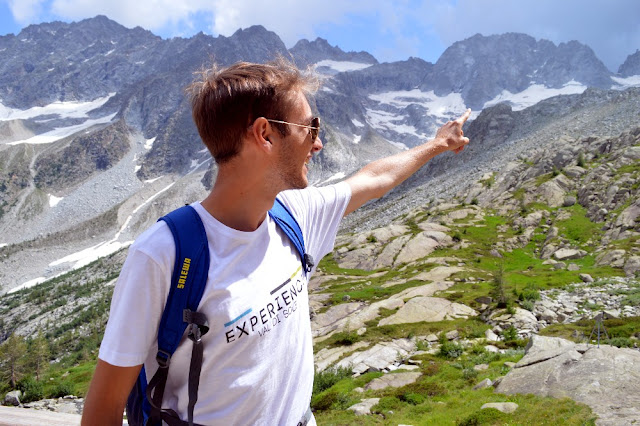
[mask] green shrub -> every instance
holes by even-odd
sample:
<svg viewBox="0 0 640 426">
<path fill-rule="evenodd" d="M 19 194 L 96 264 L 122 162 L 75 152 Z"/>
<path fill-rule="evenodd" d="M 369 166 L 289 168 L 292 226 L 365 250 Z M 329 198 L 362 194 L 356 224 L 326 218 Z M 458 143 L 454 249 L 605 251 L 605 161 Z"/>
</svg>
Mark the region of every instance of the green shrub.
<svg viewBox="0 0 640 426">
<path fill-rule="evenodd" d="M 75 386 L 72 382 L 64 381 L 57 384 L 53 389 L 50 395 L 50 397 L 54 398 L 63 397 L 67 395 L 75 395 Z"/>
<path fill-rule="evenodd" d="M 316 395 L 328 389 L 341 380 L 345 378 L 351 377 L 353 373 L 351 369 L 346 367 L 336 367 L 334 368 L 330 368 L 319 372 L 315 372 L 314 377 L 313 391 L 313 395 Z"/>
<path fill-rule="evenodd" d="M 440 365 L 434 362 L 430 362 L 426 364 L 422 363 L 421 369 L 424 375 L 429 376 L 434 376 L 439 373 L 440 369 Z"/>
<path fill-rule="evenodd" d="M 406 395 L 411 394 L 418 394 L 422 395 L 426 397 L 431 397 L 445 395 L 448 391 L 440 384 L 428 381 L 419 381 L 407 385 L 397 389 L 396 394 L 399 398 L 404 399 Z"/>
<path fill-rule="evenodd" d="M 335 405 L 340 401 L 341 394 L 335 391 L 325 393 L 312 397 L 311 406 L 314 411 L 322 411 L 331 409 Z"/>
<path fill-rule="evenodd" d="M 606 340 L 602 343 L 606 344 L 620 348 L 628 348 L 633 347 L 633 343 L 630 339 L 623 337 L 617 337 Z"/>
<path fill-rule="evenodd" d="M 518 335 L 517 330 L 514 326 L 510 325 L 507 329 L 503 330 L 502 335 L 505 341 L 509 342 L 510 341 L 514 341 L 518 339 Z"/>
<path fill-rule="evenodd" d="M 530 300 L 525 300 L 520 303 L 520 304 L 522 308 L 527 310 L 529 311 L 533 311 L 534 307 L 534 302 Z"/>
<path fill-rule="evenodd" d="M 361 337 L 354 331 L 346 330 L 335 334 L 335 345 L 349 346 L 359 341 Z"/>
<path fill-rule="evenodd" d="M 419 351 L 424 351 L 429 350 L 431 345 L 430 344 L 427 340 L 418 339 L 416 342 L 416 350 Z"/>
<path fill-rule="evenodd" d="M 472 414 L 463 420 L 458 423 L 457 422 L 457 426 L 476 426 L 490 424 L 498 424 L 497 421 L 506 420 L 506 415 L 500 411 L 494 408 L 487 408 L 478 411 Z"/>
<path fill-rule="evenodd" d="M 44 387 L 42 383 L 36 380 L 31 376 L 27 376 L 21 380 L 18 384 L 18 389 L 22 391 L 23 395 L 21 398 L 21 402 L 26 403 L 44 399 Z"/>
<path fill-rule="evenodd" d="M 399 398 L 403 401 L 413 405 L 418 405 L 424 402 L 427 399 L 422 394 L 412 393 L 406 393 Z"/>
<path fill-rule="evenodd" d="M 539 291 L 535 286 L 531 285 L 527 285 L 524 289 L 519 295 L 519 300 L 524 301 L 533 301 L 540 300 L 541 296 Z"/>
<path fill-rule="evenodd" d="M 383 413 L 390 411 L 396 411 L 406 406 L 405 403 L 398 398 L 394 396 L 381 397 L 379 402 L 372 408 L 372 412 Z"/>
<path fill-rule="evenodd" d="M 464 349 L 462 346 L 452 342 L 446 342 L 442 343 L 440 347 L 437 355 L 448 359 L 455 359 L 462 355 L 464 351 Z"/>
<path fill-rule="evenodd" d="M 467 368 L 463 369 L 463 378 L 469 382 L 473 381 L 478 375 L 480 373 L 476 370 L 472 368 Z"/>
</svg>

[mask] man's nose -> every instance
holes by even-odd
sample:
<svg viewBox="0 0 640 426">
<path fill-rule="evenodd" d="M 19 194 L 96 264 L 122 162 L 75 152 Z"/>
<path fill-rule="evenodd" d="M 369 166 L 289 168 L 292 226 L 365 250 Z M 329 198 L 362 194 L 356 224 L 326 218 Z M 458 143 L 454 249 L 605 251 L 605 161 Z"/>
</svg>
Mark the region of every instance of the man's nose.
<svg viewBox="0 0 640 426">
<path fill-rule="evenodd" d="M 323 149 L 323 144 L 320 138 L 321 137 L 317 137 L 313 144 L 312 148 L 312 152 L 318 152 Z"/>
</svg>

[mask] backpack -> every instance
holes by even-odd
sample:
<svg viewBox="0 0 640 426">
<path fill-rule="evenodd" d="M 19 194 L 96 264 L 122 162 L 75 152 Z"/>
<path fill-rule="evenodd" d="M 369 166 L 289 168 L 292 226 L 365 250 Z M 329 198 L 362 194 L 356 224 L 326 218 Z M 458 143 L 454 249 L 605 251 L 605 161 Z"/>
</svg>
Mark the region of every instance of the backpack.
<svg viewBox="0 0 640 426">
<path fill-rule="evenodd" d="M 158 351 L 156 357 L 159 367 L 152 379 L 147 383 L 144 365 L 127 400 L 126 410 L 128 423 L 133 426 L 142 425 L 160 425 L 162 421 L 171 426 L 193 425 L 193 410 L 196 402 L 203 355 L 203 349 L 201 338 L 209 329 L 206 316 L 197 311 L 206 283 L 210 263 L 207 237 L 201 219 L 193 207 L 186 205 L 160 218 L 167 223 L 172 233 L 176 248 L 176 255 L 170 290 L 160 323 L 158 333 Z M 161 408 L 162 400 L 171 359 L 186 329 L 193 344 L 188 383 L 189 402 L 188 407 L 188 421 L 181 420 L 175 411 Z M 304 274 L 309 273 L 314 265 L 312 257 L 306 253 L 302 232 L 295 218 L 282 202 L 276 198 L 274 205 L 268 214 L 294 245 L 300 257 Z"/>
</svg>

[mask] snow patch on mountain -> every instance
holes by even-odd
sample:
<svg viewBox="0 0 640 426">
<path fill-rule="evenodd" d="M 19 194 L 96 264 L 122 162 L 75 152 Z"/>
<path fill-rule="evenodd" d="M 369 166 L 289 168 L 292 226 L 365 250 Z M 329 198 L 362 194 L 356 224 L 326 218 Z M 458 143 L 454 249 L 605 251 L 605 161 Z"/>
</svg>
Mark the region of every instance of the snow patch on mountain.
<svg viewBox="0 0 640 426">
<path fill-rule="evenodd" d="M 636 87 L 640 86 L 640 75 L 630 76 L 625 78 L 621 77 L 616 77 L 612 76 L 611 78 L 616 84 L 612 86 L 612 89 L 618 90 L 622 90 L 626 89 L 630 87 Z"/>
<path fill-rule="evenodd" d="M 57 197 L 51 194 L 48 194 L 49 200 L 49 206 L 52 208 L 56 206 L 63 198 L 64 197 Z"/>
<path fill-rule="evenodd" d="M 50 267 L 58 266 L 63 264 L 72 263 L 70 270 L 78 269 L 91 263 L 102 257 L 104 257 L 114 253 L 124 247 L 131 245 L 134 241 L 129 241 L 122 243 L 115 240 L 106 241 L 64 257 L 49 264 Z"/>
<path fill-rule="evenodd" d="M 56 115 L 60 118 L 86 118 L 88 113 L 103 106 L 116 93 L 110 93 L 109 95 L 87 102 L 67 101 L 69 102 L 55 102 L 42 107 L 33 107 L 26 110 L 13 109 L 5 106 L 0 102 L 0 121 L 6 121 L 20 119 L 24 120 L 43 116 Z"/>
<path fill-rule="evenodd" d="M 146 139 L 145 140 L 144 149 L 146 150 L 150 150 L 152 147 L 156 139 L 156 137 L 152 137 L 154 138 Z"/>
<path fill-rule="evenodd" d="M 424 92 L 418 89 L 414 89 L 410 91 L 393 91 L 369 95 L 370 99 L 380 103 L 389 105 L 398 108 L 405 108 L 412 104 L 416 104 L 421 106 L 428 110 L 428 114 L 441 118 L 448 119 L 453 116 L 462 114 L 467 108 L 462 97 L 459 93 L 451 93 L 445 96 L 437 96 L 434 91 Z"/>
<path fill-rule="evenodd" d="M 162 176 L 160 176 L 152 179 L 146 180 L 144 182 L 145 184 L 149 184 L 154 182 L 164 177 L 164 175 Z"/>
<path fill-rule="evenodd" d="M 61 128 L 56 128 L 52 130 L 32 137 L 27 139 L 10 142 L 6 145 L 31 144 L 47 144 L 52 143 L 81 131 L 85 130 L 95 125 L 102 124 L 106 124 L 111 122 L 117 113 L 116 113 L 97 119 L 90 119 L 80 124 Z"/>
<path fill-rule="evenodd" d="M 425 134 L 419 133 L 415 127 L 403 123 L 406 118 L 402 115 L 397 115 L 386 111 L 367 109 L 366 114 L 368 123 L 374 128 L 378 130 L 388 131 L 392 131 L 396 133 L 405 134 L 417 137 L 421 139 L 426 139 L 427 137 Z M 402 144 L 402 145 L 406 150 L 406 145 Z"/>
<path fill-rule="evenodd" d="M 511 105 L 514 111 L 522 110 L 531 106 L 545 99 L 559 95 L 582 94 L 588 87 L 574 80 L 565 83 L 562 88 L 549 88 L 541 84 L 533 84 L 526 89 L 518 93 L 512 93 L 508 90 L 504 90 L 493 99 L 485 103 L 483 108 L 487 108 L 495 105 L 499 103 L 505 102 Z"/>
<path fill-rule="evenodd" d="M 41 283 L 51 278 L 39 277 L 34 279 L 33 279 L 23 283 L 15 287 L 8 291 L 6 292 L 9 294 L 14 293 L 18 291 L 23 289 L 32 287 Z"/>
<path fill-rule="evenodd" d="M 324 186 L 331 182 L 336 181 L 343 180 L 346 176 L 347 175 L 343 172 L 339 172 L 322 181 L 312 185 L 317 187 Z"/>
<path fill-rule="evenodd" d="M 323 60 L 315 64 L 317 68 L 325 67 L 337 72 L 344 72 L 361 70 L 369 67 L 373 64 L 369 64 L 347 61 Z"/>
</svg>

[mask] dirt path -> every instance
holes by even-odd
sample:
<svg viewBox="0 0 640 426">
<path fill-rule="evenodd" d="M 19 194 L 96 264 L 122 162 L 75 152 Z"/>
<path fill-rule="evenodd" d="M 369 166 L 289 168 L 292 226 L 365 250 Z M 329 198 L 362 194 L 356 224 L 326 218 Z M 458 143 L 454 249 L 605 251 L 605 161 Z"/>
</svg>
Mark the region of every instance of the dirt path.
<svg viewBox="0 0 640 426">
<path fill-rule="evenodd" d="M 81 416 L 77 414 L 58 413 L 50 411 L 39 410 L 11 407 L 0 406 L 0 425 L 14 426 L 23 425 L 34 426 L 38 425 L 55 426 L 80 425 Z"/>
</svg>

